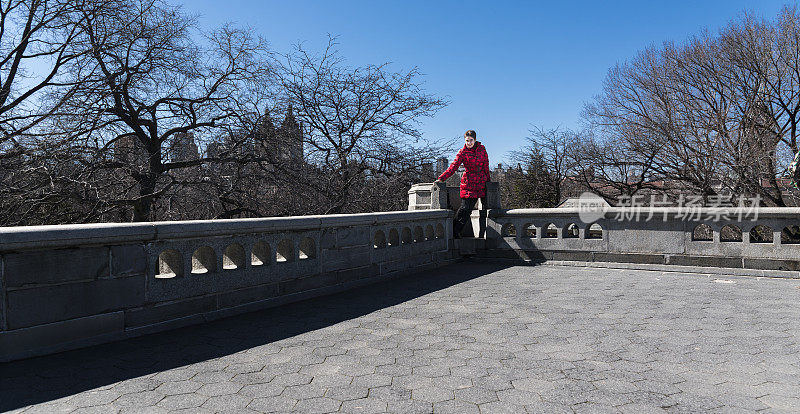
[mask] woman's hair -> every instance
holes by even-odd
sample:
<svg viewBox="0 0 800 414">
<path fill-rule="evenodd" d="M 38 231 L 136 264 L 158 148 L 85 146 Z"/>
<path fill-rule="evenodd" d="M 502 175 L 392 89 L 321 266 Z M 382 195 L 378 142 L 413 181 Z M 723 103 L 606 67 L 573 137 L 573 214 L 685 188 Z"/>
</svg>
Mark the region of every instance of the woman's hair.
<svg viewBox="0 0 800 414">
<path fill-rule="evenodd" d="M 476 139 L 476 132 L 473 130 L 469 130 L 464 133 L 465 138 L 467 136 L 474 138 L 472 139 Z"/>
</svg>

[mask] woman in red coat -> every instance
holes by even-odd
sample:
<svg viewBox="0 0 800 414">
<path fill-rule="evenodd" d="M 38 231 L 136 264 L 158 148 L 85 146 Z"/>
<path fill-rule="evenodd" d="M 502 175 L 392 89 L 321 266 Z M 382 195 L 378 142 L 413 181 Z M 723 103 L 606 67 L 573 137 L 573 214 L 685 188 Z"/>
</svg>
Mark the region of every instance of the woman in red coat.
<svg viewBox="0 0 800 414">
<path fill-rule="evenodd" d="M 465 171 L 461 178 L 460 187 L 460 195 L 462 202 L 456 214 L 453 231 L 454 238 L 460 238 L 460 234 L 471 214 L 479 197 L 484 207 L 486 203 L 486 184 L 490 179 L 488 155 L 483 145 L 476 140 L 476 132 L 469 129 L 464 135 L 465 145 L 458 153 L 448 169 L 439 176 L 436 182 L 442 182 L 454 174 L 460 165 L 464 163 Z"/>
</svg>

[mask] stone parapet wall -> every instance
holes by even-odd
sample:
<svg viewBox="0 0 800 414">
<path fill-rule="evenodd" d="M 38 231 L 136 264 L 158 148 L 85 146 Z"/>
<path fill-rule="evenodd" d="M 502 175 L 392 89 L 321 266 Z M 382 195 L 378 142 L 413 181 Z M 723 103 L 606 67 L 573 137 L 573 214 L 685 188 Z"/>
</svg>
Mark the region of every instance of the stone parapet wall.
<svg viewBox="0 0 800 414">
<path fill-rule="evenodd" d="M 407 272 L 437 267 L 454 261 L 451 212 L 447 210 L 253 219 L 0 228 L 0 284 L 2 291 L 0 310 L 0 362 L 38 355 L 165 330 L 340 291 Z"/>
<path fill-rule="evenodd" d="M 800 208 L 759 208 L 756 215 L 752 208 L 701 208 L 693 216 L 687 216 L 685 209 L 670 207 L 644 209 L 636 220 L 630 209 L 619 207 L 606 208 L 603 217 L 588 223 L 581 220 L 581 211 L 576 208 L 551 208 L 508 210 L 490 210 L 487 215 L 486 227 L 487 249 L 483 255 L 521 259 L 527 261 L 568 260 L 601 261 L 743 268 L 800 271 Z"/>
</svg>

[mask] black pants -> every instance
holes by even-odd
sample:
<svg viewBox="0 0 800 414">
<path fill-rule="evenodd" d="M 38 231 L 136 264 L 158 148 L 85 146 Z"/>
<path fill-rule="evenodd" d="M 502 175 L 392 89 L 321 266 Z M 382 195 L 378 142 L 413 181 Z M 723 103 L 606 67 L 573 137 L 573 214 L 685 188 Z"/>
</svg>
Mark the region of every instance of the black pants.
<svg viewBox="0 0 800 414">
<path fill-rule="evenodd" d="M 463 198 L 460 206 L 456 213 L 453 224 L 453 232 L 454 238 L 460 238 L 460 234 L 469 219 L 470 219 L 471 213 L 477 202 L 478 198 Z M 485 209 L 486 201 L 486 196 L 481 198 L 481 203 Z"/>
</svg>

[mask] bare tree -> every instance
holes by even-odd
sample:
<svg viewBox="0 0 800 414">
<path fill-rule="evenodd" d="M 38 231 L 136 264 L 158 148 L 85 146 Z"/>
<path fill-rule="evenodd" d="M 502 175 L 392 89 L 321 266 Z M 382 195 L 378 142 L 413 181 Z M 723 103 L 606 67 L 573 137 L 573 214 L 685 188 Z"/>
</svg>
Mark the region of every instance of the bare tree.
<svg viewBox="0 0 800 414">
<path fill-rule="evenodd" d="M 287 102 L 293 106 L 301 123 L 304 143 L 309 162 L 319 167 L 320 174 L 311 181 L 302 182 L 322 196 L 327 205 L 321 213 L 337 213 L 363 210 L 376 201 L 370 194 L 381 195 L 364 187 L 365 179 L 385 185 L 412 175 L 409 171 L 419 171 L 423 163 L 434 159 L 442 153 L 442 149 L 421 140 L 421 133 L 414 127 L 420 118 L 433 115 L 448 103 L 443 99 L 424 93 L 419 79 L 420 73 L 416 68 L 404 73 L 390 72 L 387 64 L 348 68 L 337 54 L 334 40 L 330 38 L 326 49 L 318 56 L 312 55 L 300 45 L 281 62 L 280 78 Z M 365 196 L 374 200 L 365 204 Z"/>
<path fill-rule="evenodd" d="M 621 160 L 637 169 L 646 184 L 661 181 L 677 182 L 709 200 L 722 194 L 751 196 L 758 194 L 766 204 L 784 206 L 785 186 L 778 178 L 788 160 L 782 160 L 777 156 L 796 147 L 796 128 L 800 111 L 800 84 L 798 77 L 797 10 L 785 7 L 776 21 L 759 21 L 749 16 L 733 22 L 718 34 L 704 32 L 682 45 L 670 43 L 646 49 L 630 61 L 609 71 L 602 94 L 586 107 L 584 114 L 603 141 L 588 148 L 583 157 L 602 169 Z M 607 180 L 611 186 L 624 189 L 620 178 Z"/>
<path fill-rule="evenodd" d="M 571 130 L 563 130 L 559 128 L 547 129 L 537 126 L 529 130 L 530 135 L 527 139 L 529 144 L 522 158 L 536 165 L 537 161 L 543 164 L 543 169 L 548 172 L 548 179 L 552 181 L 546 184 L 552 187 L 552 192 L 558 204 L 563 198 L 563 190 L 562 186 L 565 180 L 576 173 L 576 167 L 575 158 L 571 155 L 578 140 L 579 134 Z"/>
<path fill-rule="evenodd" d="M 60 152 L 41 156 L 50 149 L 59 148 L 59 136 L 49 134 L 47 124 L 62 108 L 67 99 L 73 92 L 82 79 L 69 72 L 68 67 L 89 51 L 87 45 L 79 41 L 80 27 L 84 22 L 80 10 L 99 10 L 111 6 L 111 2 L 99 2 L 88 0 L 10 0 L 0 3 L 0 212 L 0 223 L 7 225 L 20 224 L 36 224 L 67 215 L 70 221 L 80 220 L 80 211 L 64 207 L 76 198 L 61 187 L 61 182 L 52 176 L 73 169 L 72 165 L 60 163 L 64 156 Z"/>
<path fill-rule="evenodd" d="M 528 152 L 516 154 L 514 158 L 519 161 L 516 166 L 509 167 L 498 178 L 500 188 L 501 204 L 504 208 L 532 208 L 555 207 L 559 201 L 555 189 L 556 179 L 546 167 L 543 155 L 538 149 L 532 149 Z"/>
<path fill-rule="evenodd" d="M 0 135 L 0 156 L 10 156 L 21 151 L 24 147 L 17 139 L 56 111 L 79 79 L 67 79 L 64 72 L 65 66 L 87 52 L 86 46 L 77 41 L 81 19 L 78 8 L 93 9 L 103 8 L 102 4 L 85 1 L 53 0 L 11 0 L 0 3 Z M 42 98 L 48 94 L 57 94 L 61 98 L 45 102 Z"/>
<path fill-rule="evenodd" d="M 172 171 L 197 169 L 210 160 L 204 156 L 176 157 L 168 144 L 173 140 L 189 136 L 202 146 L 202 141 L 217 134 L 233 136 L 241 133 L 254 118 L 252 107 L 245 109 L 253 100 L 254 90 L 266 87 L 270 71 L 266 59 L 268 52 L 264 41 L 252 35 L 251 31 L 226 26 L 201 39 L 195 19 L 158 0 L 123 0 L 112 10 L 83 10 L 80 40 L 91 46 L 91 53 L 76 59 L 70 69 L 82 80 L 63 106 L 57 122 L 83 134 L 69 138 L 73 148 L 80 148 L 87 155 L 81 159 L 92 174 L 107 170 L 100 178 L 116 177 L 116 185 L 108 188 L 112 194 L 98 195 L 119 208 L 130 207 L 133 221 L 153 220 L 153 204 L 180 182 L 197 180 L 200 175 L 184 173 L 171 174 Z"/>
</svg>

